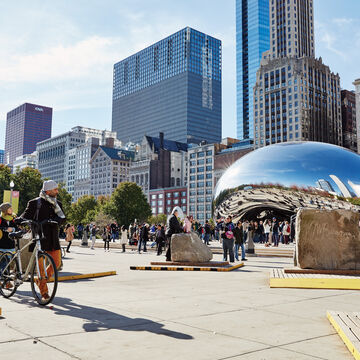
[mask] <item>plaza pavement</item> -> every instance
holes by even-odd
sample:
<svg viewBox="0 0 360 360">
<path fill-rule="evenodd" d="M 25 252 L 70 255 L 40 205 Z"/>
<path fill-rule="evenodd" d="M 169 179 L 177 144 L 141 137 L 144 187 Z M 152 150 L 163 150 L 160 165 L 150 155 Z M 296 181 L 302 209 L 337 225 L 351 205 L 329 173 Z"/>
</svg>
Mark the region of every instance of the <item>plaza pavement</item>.
<svg viewBox="0 0 360 360">
<path fill-rule="evenodd" d="M 129 265 L 146 265 L 161 258 L 150 252 L 140 255 L 133 251 L 122 253 L 118 248 L 105 253 L 103 249 L 91 249 L 74 246 L 64 261 L 64 273 L 88 273 L 116 270 L 118 275 L 109 277 L 60 283 L 52 309 L 39 307 L 32 298 L 29 284 L 22 285 L 11 299 L 0 298 L 2 313 L 0 320 L 0 359 L 139 359 L 165 360 L 170 359 L 192 360 L 205 359 L 217 360 L 224 359 L 254 360 L 269 359 L 303 360 L 318 359 L 350 360 L 352 357 L 326 318 L 326 310 L 358 311 L 360 292 L 354 291 L 295 289 L 269 289 L 269 270 L 274 267 L 291 266 L 290 258 L 251 257 L 243 268 L 229 273 L 207 272 L 131 271 Z M 214 260 L 221 260 L 221 255 L 215 255 Z"/>
</svg>

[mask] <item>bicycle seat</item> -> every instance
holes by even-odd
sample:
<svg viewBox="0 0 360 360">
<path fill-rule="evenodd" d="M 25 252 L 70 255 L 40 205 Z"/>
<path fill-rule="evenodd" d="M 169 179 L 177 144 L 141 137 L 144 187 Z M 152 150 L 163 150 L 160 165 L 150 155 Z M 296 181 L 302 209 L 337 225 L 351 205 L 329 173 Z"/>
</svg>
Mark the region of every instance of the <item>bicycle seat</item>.
<svg viewBox="0 0 360 360">
<path fill-rule="evenodd" d="M 9 238 L 13 240 L 23 238 L 21 237 L 25 234 L 24 233 L 21 229 L 20 231 L 14 232 L 8 234 Z"/>
</svg>

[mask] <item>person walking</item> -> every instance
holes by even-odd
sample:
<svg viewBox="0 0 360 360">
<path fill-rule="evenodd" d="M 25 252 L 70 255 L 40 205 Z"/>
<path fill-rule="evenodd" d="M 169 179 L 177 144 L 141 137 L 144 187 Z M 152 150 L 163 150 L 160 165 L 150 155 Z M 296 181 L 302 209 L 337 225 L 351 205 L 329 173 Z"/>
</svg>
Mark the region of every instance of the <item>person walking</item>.
<svg viewBox="0 0 360 360">
<path fill-rule="evenodd" d="M 59 239 L 59 228 L 66 220 L 61 202 L 57 200 L 58 190 L 58 186 L 56 182 L 52 180 L 46 180 L 43 184 L 39 197 L 29 201 L 25 210 L 19 219 L 32 220 L 40 222 L 44 222 L 47 220 L 58 223 L 45 223 L 42 227 L 42 234 L 40 229 L 38 228 L 39 236 L 43 238 L 41 244 L 42 250 L 49 254 L 53 259 L 57 268 L 59 268 L 61 264 L 61 251 Z M 42 297 L 45 299 L 49 299 L 47 284 L 45 277 L 38 282 L 38 286 Z M 47 268 L 47 277 L 51 278 L 53 271 L 52 267 Z M 42 262 L 39 263 L 40 273 L 44 272 Z"/>
<path fill-rule="evenodd" d="M 233 233 L 234 233 L 235 250 L 234 252 L 235 258 L 238 262 L 239 260 L 239 247 L 241 247 L 241 255 L 242 255 L 241 259 L 242 261 L 246 261 L 247 260 L 245 257 L 245 249 L 243 231 L 243 225 L 241 221 L 239 221 L 234 229 Z"/>
<path fill-rule="evenodd" d="M 90 232 L 90 238 L 92 243 L 90 248 L 94 250 L 95 245 L 96 241 L 96 233 L 97 231 L 96 224 L 92 224 L 92 226 Z"/>
<path fill-rule="evenodd" d="M 223 260 L 227 262 L 227 255 L 229 252 L 229 256 L 230 262 L 234 262 L 234 234 L 233 232 L 235 227 L 233 223 L 232 222 L 232 217 L 228 215 L 225 221 L 222 235 L 223 243 L 223 252 L 224 250 L 223 256 Z"/>
<path fill-rule="evenodd" d="M 144 223 L 142 227 L 140 233 L 140 237 L 138 245 L 138 252 L 141 253 L 141 248 L 143 245 L 143 252 L 147 252 L 146 244 L 149 239 L 149 224 Z"/>
<path fill-rule="evenodd" d="M 123 225 L 121 226 L 120 235 L 120 243 L 122 246 L 122 251 L 124 254 L 125 250 L 125 247 L 128 242 L 128 232 L 125 226 Z"/>
<path fill-rule="evenodd" d="M 102 236 L 104 243 L 104 251 L 110 251 L 109 249 L 109 245 L 111 238 L 111 234 L 110 226 L 108 225 L 104 227 Z"/>
<path fill-rule="evenodd" d="M 79 239 L 81 240 L 83 236 L 83 233 L 84 227 L 82 223 L 79 223 L 77 227 L 78 236 L 78 240 Z"/>
<path fill-rule="evenodd" d="M 157 246 L 157 254 L 158 256 L 162 254 L 163 249 L 165 245 L 166 239 L 164 228 L 160 223 L 159 225 L 158 223 L 157 228 L 155 235 Z"/>
<path fill-rule="evenodd" d="M 204 243 L 207 245 L 209 245 L 209 242 L 211 234 L 211 228 L 209 223 L 208 220 L 206 220 L 204 228 Z"/>
<path fill-rule="evenodd" d="M 285 221 L 283 229 L 283 233 L 284 243 L 287 245 L 289 242 L 289 237 L 291 233 L 291 229 L 290 225 L 288 221 Z"/>
<path fill-rule="evenodd" d="M 72 242 L 73 238 L 74 240 L 74 235 L 75 229 L 73 225 L 69 223 L 68 223 L 65 228 L 65 235 L 66 235 L 65 239 L 68 243 L 68 245 L 66 251 L 68 253 L 70 253 L 70 249 Z"/>
<path fill-rule="evenodd" d="M 272 226 L 272 241 L 274 245 L 274 247 L 278 247 L 279 243 L 279 225 L 276 218 L 274 216 Z"/>
<path fill-rule="evenodd" d="M 168 219 L 167 224 L 166 236 L 168 240 L 168 246 L 166 254 L 166 261 L 171 261 L 171 238 L 173 234 L 180 233 L 183 231 L 180 225 L 177 217 L 178 215 L 178 211 L 176 207 L 175 207 L 172 212 L 172 213 Z"/>
</svg>

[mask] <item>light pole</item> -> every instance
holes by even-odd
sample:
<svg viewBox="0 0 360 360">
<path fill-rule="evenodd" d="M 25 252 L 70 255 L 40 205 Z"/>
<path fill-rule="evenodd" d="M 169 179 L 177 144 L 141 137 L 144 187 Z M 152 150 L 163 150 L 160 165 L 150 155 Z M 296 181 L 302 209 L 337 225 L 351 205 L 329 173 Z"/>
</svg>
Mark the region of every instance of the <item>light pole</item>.
<svg viewBox="0 0 360 360">
<path fill-rule="evenodd" d="M 12 196 L 14 185 L 14 183 L 11 179 L 10 186 L 10 203 L 12 207 Z"/>
</svg>

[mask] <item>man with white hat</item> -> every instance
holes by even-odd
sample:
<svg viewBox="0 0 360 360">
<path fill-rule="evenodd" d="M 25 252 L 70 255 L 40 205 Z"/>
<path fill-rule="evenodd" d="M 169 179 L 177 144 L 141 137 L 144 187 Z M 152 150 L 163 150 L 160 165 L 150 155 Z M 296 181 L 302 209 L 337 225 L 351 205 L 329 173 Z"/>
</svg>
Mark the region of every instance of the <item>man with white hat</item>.
<svg viewBox="0 0 360 360">
<path fill-rule="evenodd" d="M 43 184 L 39 197 L 29 201 L 25 210 L 21 217 L 22 219 L 31 220 L 42 222 L 46 220 L 49 220 L 57 222 L 57 224 L 43 224 L 43 234 L 38 235 L 46 240 L 41 242 L 41 248 L 46 252 L 54 259 L 56 267 L 59 268 L 61 264 L 61 251 L 59 239 L 59 226 L 65 222 L 65 215 L 63 211 L 61 202 L 57 201 L 58 189 L 58 184 L 52 180 L 46 180 Z M 40 292 L 43 298 L 48 298 L 48 292 L 46 280 L 42 280 L 39 284 Z"/>
</svg>

